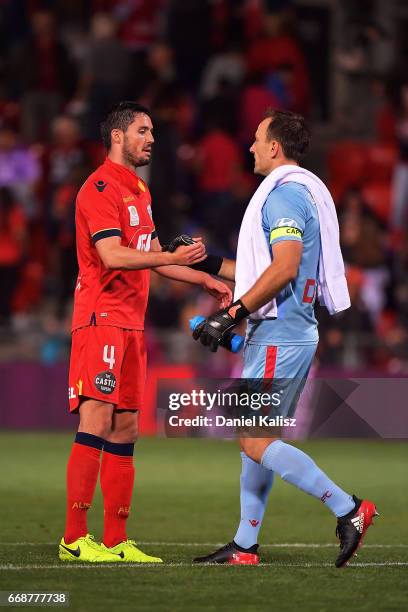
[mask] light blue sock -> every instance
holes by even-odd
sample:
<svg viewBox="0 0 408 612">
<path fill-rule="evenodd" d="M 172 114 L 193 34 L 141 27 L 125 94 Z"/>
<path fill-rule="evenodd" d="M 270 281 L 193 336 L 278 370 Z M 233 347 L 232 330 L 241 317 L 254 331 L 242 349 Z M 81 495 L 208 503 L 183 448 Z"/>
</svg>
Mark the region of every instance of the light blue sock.
<svg viewBox="0 0 408 612">
<path fill-rule="evenodd" d="M 343 516 L 355 508 L 355 504 L 351 496 L 338 487 L 334 482 L 330 480 L 311 458 L 302 451 L 295 447 L 285 443 L 280 440 L 276 440 L 266 448 L 262 457 L 261 463 L 264 467 L 276 472 L 286 481 L 294 485 L 309 494 L 319 499 L 328 506 L 333 513 L 338 517 Z"/>
<path fill-rule="evenodd" d="M 269 493 L 273 483 L 274 475 L 272 471 L 264 467 L 251 459 L 243 452 L 241 452 L 242 462 L 242 468 L 240 480 L 241 519 L 238 529 L 234 538 L 234 542 L 243 548 L 249 548 L 258 542 L 257 540 L 265 510 Z"/>
</svg>

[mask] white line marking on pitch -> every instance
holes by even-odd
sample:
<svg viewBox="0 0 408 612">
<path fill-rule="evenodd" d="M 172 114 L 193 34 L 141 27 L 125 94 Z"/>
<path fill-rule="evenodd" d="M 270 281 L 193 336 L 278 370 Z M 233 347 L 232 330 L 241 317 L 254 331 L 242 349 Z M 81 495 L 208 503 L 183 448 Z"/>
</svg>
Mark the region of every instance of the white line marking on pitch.
<svg viewBox="0 0 408 612">
<path fill-rule="evenodd" d="M 138 545 L 193 547 L 218 547 L 225 544 L 221 542 L 171 542 L 149 541 L 138 541 Z M 261 548 L 327 548 L 338 547 L 338 543 L 272 543 L 268 544 L 261 544 Z M 56 542 L 0 542 L 0 546 L 57 546 L 59 542 L 55 541 Z M 408 544 L 364 544 L 364 548 L 382 548 L 387 549 L 404 548 L 408 548 Z"/>
<path fill-rule="evenodd" d="M 131 564 L 126 563 L 108 564 L 94 564 L 66 563 L 42 565 L 0 565 L 0 570 L 9 571 L 59 569 L 103 569 L 107 568 L 112 569 L 116 569 L 164 567 L 215 567 L 211 566 L 195 565 L 190 563 L 180 562 L 175 563 Z M 335 569 L 332 563 L 278 563 L 262 563 L 256 566 L 257 568 L 268 567 L 282 568 L 286 567 L 291 568 L 318 568 L 329 567 Z M 369 562 L 365 563 L 354 563 L 348 566 L 348 569 L 357 568 L 384 567 L 408 567 L 408 562 Z M 215 566 L 218 567 L 236 567 L 228 564 Z"/>
</svg>

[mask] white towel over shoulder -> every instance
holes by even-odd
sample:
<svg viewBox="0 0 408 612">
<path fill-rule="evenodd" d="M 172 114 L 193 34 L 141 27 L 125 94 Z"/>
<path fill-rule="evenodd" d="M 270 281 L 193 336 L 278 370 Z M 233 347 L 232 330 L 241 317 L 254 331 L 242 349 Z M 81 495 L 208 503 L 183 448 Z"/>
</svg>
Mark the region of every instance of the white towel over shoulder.
<svg viewBox="0 0 408 612">
<path fill-rule="evenodd" d="M 344 264 L 339 241 L 339 228 L 335 206 L 329 191 L 322 181 L 310 171 L 295 165 L 284 165 L 273 170 L 261 183 L 251 199 L 245 212 L 241 226 L 238 240 L 234 299 L 237 300 L 251 288 L 259 277 L 271 263 L 269 247 L 262 228 L 262 208 L 270 192 L 276 187 L 286 182 L 296 182 L 302 184 L 308 189 L 317 208 L 320 226 L 321 246 L 319 265 L 318 297 L 321 304 L 326 306 L 330 314 L 342 311 L 350 307 L 350 299 L 345 274 Z M 276 300 L 274 299 L 250 315 L 253 319 L 277 318 Z"/>
</svg>

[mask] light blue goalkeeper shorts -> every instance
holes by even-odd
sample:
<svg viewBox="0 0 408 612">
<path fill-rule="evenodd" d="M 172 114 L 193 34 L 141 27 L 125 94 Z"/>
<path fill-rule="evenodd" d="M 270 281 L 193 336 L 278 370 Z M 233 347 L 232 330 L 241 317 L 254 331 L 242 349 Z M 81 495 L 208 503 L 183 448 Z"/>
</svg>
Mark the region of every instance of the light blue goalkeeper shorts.
<svg viewBox="0 0 408 612">
<path fill-rule="evenodd" d="M 268 382 L 268 392 L 280 394 L 281 399 L 278 413 L 284 417 L 293 417 L 300 395 L 305 385 L 317 347 L 317 343 L 304 345 L 281 345 L 271 346 L 248 343 L 244 346 L 244 362 L 242 378 L 249 379 L 263 379 Z"/>
</svg>

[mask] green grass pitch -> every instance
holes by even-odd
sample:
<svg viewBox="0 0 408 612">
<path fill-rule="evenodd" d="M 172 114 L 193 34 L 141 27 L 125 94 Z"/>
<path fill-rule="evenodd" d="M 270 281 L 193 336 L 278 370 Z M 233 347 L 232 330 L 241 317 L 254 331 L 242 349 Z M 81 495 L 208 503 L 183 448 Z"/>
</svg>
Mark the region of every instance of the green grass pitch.
<svg viewBox="0 0 408 612">
<path fill-rule="evenodd" d="M 239 482 L 240 460 L 236 444 L 232 441 L 143 439 L 137 444 L 135 453 L 136 479 L 132 514 L 129 520 L 129 536 L 135 538 L 146 552 L 164 557 L 164 566 L 67 567 L 57 560 L 57 543 L 63 532 L 65 496 L 65 466 L 73 436 L 59 433 L 20 434 L 3 432 L 0 436 L 0 590 L 61 590 L 70 592 L 71 610 L 214 611 L 310 610 L 314 612 L 406 610 L 408 593 L 408 444 L 401 442 L 328 440 L 300 444 L 331 477 L 347 490 L 374 500 L 381 514 L 367 534 L 364 547 L 348 568 L 338 571 L 332 566 L 336 554 L 335 521 L 330 512 L 315 500 L 276 478 L 261 534 L 262 565 L 255 567 L 218 566 L 214 567 L 191 566 L 191 557 L 212 550 L 217 543 L 224 543 L 233 537 L 239 516 Z M 102 525 L 101 497 L 99 491 L 89 515 L 90 531 L 100 538 Z"/>
</svg>

